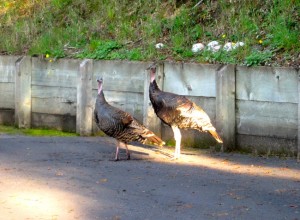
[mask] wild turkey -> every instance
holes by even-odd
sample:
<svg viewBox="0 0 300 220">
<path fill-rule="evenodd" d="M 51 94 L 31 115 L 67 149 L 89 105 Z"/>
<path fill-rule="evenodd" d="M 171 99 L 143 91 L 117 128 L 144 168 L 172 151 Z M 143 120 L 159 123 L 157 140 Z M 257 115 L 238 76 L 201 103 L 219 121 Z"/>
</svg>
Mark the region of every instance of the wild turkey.
<svg viewBox="0 0 300 220">
<path fill-rule="evenodd" d="M 98 78 L 98 94 L 96 100 L 94 113 L 95 121 L 98 126 L 105 134 L 114 138 L 117 140 L 116 152 L 115 157 L 115 161 L 119 161 L 119 148 L 121 143 L 124 143 L 126 148 L 127 160 L 131 159 L 130 158 L 130 153 L 128 149 L 127 143 L 134 141 L 140 142 L 144 144 L 147 140 L 152 143 L 161 146 L 165 144 L 164 142 L 151 131 L 141 124 L 133 117 L 128 113 L 121 110 L 108 104 L 104 96 L 103 89 L 102 90 L 103 80 Z"/>
<path fill-rule="evenodd" d="M 176 144 L 174 158 L 176 159 L 180 157 L 181 134 L 180 129 L 195 129 L 201 132 L 208 132 L 215 138 L 218 143 L 223 143 L 221 138 L 216 131 L 215 127 L 212 125 L 209 117 L 202 108 L 198 106 L 193 102 L 188 99 L 184 96 L 172 93 L 166 92 L 161 91 L 158 86 L 155 79 L 156 69 L 155 65 L 151 65 L 148 69 L 150 69 L 150 79 L 149 94 L 152 105 L 156 114 L 163 122 L 171 127 L 173 131 Z"/>
</svg>

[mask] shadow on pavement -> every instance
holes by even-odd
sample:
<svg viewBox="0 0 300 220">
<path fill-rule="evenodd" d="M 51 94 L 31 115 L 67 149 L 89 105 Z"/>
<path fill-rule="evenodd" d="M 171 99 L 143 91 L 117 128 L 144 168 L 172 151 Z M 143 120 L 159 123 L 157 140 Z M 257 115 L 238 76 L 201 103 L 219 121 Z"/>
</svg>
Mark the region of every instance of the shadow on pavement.
<svg viewBox="0 0 300 220">
<path fill-rule="evenodd" d="M 0 135 L 0 212 L 3 219 L 117 219 L 293 219 L 299 219 L 300 213 L 300 166 L 295 159 L 264 158 L 247 155 L 219 153 L 213 153 L 202 150 L 183 150 L 182 159 L 174 161 L 170 159 L 173 154 L 173 149 L 148 146 L 142 146 L 134 144 L 129 146 L 132 154 L 132 160 L 110 161 L 114 156 L 115 148 L 114 142 L 111 138 L 88 137 L 57 138 L 53 137 L 38 138 L 34 137 Z M 125 150 L 121 154 L 125 157 Z"/>
</svg>

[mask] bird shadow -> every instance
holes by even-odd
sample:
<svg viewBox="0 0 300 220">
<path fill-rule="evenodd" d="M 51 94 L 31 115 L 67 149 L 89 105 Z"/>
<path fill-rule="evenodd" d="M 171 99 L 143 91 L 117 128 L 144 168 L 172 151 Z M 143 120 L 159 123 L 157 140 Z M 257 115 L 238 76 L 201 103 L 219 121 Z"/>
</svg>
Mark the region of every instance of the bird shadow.
<svg viewBox="0 0 300 220">
<path fill-rule="evenodd" d="M 166 147 L 164 145 L 163 147 L 154 145 L 142 144 L 138 142 L 133 142 L 131 146 L 129 147 L 137 149 L 135 150 L 130 150 L 135 154 L 145 156 L 149 156 L 152 154 L 160 154 L 165 156 L 169 158 L 173 158 L 173 156 L 174 156 L 172 152 L 170 153 L 166 151 L 170 150 Z M 142 151 L 145 150 L 149 151 L 149 153 L 147 152 Z M 173 151 L 171 148 L 170 151 Z"/>
</svg>

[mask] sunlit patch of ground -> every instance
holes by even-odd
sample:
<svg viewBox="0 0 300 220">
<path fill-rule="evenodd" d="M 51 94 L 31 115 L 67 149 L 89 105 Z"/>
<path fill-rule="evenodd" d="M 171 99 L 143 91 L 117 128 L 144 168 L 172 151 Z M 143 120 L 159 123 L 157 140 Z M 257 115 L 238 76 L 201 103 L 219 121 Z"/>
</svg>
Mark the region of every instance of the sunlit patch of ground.
<svg viewBox="0 0 300 220">
<path fill-rule="evenodd" d="M 20 136 L 1 136 L 0 146 L 0 220 L 60 220 L 132 219 L 178 219 L 253 219 L 296 219 L 299 215 L 299 201 L 300 165 L 295 159 L 263 158 L 249 155 L 218 153 L 207 150 L 183 149 L 181 160 L 171 160 L 175 148 L 167 147 L 162 148 L 138 145 L 129 145 L 132 161 L 127 161 L 124 148 L 121 153 L 123 160 L 116 162 L 109 160 L 114 157 L 115 149 L 115 140 L 107 137 L 99 138 L 92 137 L 82 138 L 35 138 Z"/>
<path fill-rule="evenodd" d="M 10 219 L 20 220 L 25 219 L 40 219 L 47 220 L 70 219 L 80 219 L 80 215 L 78 214 L 80 210 L 78 201 L 83 200 L 77 195 L 73 195 L 66 191 L 57 190 L 38 183 L 36 181 L 32 181 L 26 178 L 5 175 L 5 179 L 0 179 L 0 207 L 1 219 L 9 220 Z"/>
<path fill-rule="evenodd" d="M 217 156 L 217 153 L 210 153 L 209 151 L 197 150 L 183 150 L 180 159 L 175 160 L 171 159 L 174 153 L 174 148 L 166 147 L 161 148 L 155 147 L 149 149 L 145 148 L 138 147 L 130 145 L 129 148 L 133 150 L 139 151 L 148 154 L 150 158 L 158 162 L 167 163 L 190 166 L 197 166 L 206 167 L 210 169 L 231 173 L 248 175 L 257 176 L 278 178 L 285 179 L 295 180 L 300 182 L 300 163 L 297 163 L 295 158 L 295 165 L 293 168 L 280 163 L 272 165 L 272 166 L 268 164 L 268 159 L 256 157 L 257 159 L 255 163 L 248 163 L 243 161 L 243 157 L 251 157 L 251 155 L 239 155 L 233 156 L 225 153 L 221 156 Z"/>
</svg>

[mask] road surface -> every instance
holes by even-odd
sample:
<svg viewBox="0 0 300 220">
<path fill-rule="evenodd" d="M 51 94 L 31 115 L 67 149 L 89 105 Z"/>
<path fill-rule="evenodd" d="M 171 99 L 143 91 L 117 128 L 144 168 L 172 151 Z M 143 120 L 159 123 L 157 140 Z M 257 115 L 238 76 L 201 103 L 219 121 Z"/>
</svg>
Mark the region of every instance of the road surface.
<svg viewBox="0 0 300 220">
<path fill-rule="evenodd" d="M 293 220 L 300 219 L 300 165 L 295 158 L 285 159 L 256 157 L 249 155 L 217 153 L 201 150 L 184 150 L 180 160 L 170 160 L 173 150 L 169 148 L 144 147 L 140 145 L 129 145 L 132 160 L 112 161 L 115 150 L 114 140 L 107 137 L 31 137 L 0 134 L 0 220 L 33 220 L 37 219 L 54 220 L 67 220 L 71 219 L 88 220 L 103 219 L 122 220 L 147 219 L 152 220 L 223 219 L 265 219 L 280 220 L 284 219 Z M 126 158 L 125 149 L 121 153 L 121 158 Z"/>
</svg>

